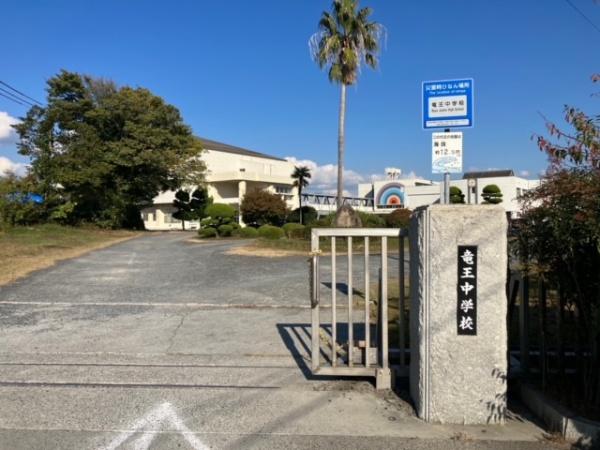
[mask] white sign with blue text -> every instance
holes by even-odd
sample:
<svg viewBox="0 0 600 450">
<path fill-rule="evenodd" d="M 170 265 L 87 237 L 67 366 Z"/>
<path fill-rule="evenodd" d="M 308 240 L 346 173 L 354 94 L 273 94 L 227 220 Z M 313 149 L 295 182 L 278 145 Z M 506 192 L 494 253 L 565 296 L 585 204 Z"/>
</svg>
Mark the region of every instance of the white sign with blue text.
<svg viewBox="0 0 600 450">
<path fill-rule="evenodd" d="M 436 132 L 432 133 L 432 173 L 457 173 L 462 172 L 463 160 L 463 132 L 453 131 L 455 132 Z"/>
<path fill-rule="evenodd" d="M 448 80 L 423 82 L 423 129 L 436 128 L 473 127 L 473 90 L 474 84 L 473 79 L 459 79 L 457 80 Z"/>
</svg>

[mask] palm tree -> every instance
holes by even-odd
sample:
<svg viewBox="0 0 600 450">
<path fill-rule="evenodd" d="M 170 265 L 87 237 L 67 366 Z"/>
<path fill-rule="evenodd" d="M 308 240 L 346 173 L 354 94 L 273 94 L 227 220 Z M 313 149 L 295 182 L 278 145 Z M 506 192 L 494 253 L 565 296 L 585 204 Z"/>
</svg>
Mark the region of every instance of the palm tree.
<svg viewBox="0 0 600 450">
<path fill-rule="evenodd" d="M 342 205 L 343 187 L 343 176 L 345 135 L 346 86 L 356 84 L 362 62 L 374 69 L 377 67 L 380 42 L 385 30 L 381 24 L 367 20 L 373 11 L 369 7 L 358 9 L 358 0 L 333 0 L 331 12 L 323 12 L 318 26 L 319 30 L 310 39 L 309 44 L 311 55 L 321 69 L 329 67 L 329 81 L 341 84 L 341 91 L 339 116 L 337 201 L 338 208 Z"/>
<path fill-rule="evenodd" d="M 294 170 L 291 176 L 295 180 L 293 185 L 298 188 L 299 204 L 299 212 L 300 224 L 304 223 L 303 222 L 302 211 L 302 190 L 309 185 L 309 180 L 311 177 L 311 173 L 309 168 L 305 166 L 295 166 Z"/>
</svg>

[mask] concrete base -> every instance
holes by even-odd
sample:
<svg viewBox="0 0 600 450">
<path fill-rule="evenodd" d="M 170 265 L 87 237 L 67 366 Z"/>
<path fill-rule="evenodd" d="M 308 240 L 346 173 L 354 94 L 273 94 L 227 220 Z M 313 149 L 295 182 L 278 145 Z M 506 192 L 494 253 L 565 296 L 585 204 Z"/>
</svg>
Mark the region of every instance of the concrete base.
<svg viewBox="0 0 600 450">
<path fill-rule="evenodd" d="M 388 390 L 392 388 L 393 384 L 393 377 L 394 373 L 389 369 L 377 369 L 376 378 L 376 390 Z"/>
<path fill-rule="evenodd" d="M 419 417 L 429 422 L 464 424 L 504 423 L 506 407 L 507 344 L 505 287 L 507 258 L 507 221 L 503 207 L 476 205 L 433 205 L 415 212 L 411 221 L 410 239 L 411 253 L 411 347 L 410 390 Z M 476 311 L 477 335 L 459 335 L 457 330 L 458 252 L 458 245 L 477 246 L 477 307 Z"/>
</svg>

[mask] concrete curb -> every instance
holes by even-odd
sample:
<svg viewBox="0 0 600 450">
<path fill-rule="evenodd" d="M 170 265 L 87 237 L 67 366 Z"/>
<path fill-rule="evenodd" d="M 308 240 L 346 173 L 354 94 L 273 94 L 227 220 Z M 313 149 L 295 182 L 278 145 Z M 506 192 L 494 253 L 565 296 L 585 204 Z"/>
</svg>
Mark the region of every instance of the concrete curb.
<svg viewBox="0 0 600 450">
<path fill-rule="evenodd" d="M 565 439 L 572 441 L 576 441 L 585 448 L 596 448 L 592 445 L 600 445 L 600 423 L 586 419 L 576 415 L 571 411 L 554 401 L 550 399 L 542 393 L 529 385 L 520 383 L 520 397 L 524 404 L 548 426 L 549 430 L 560 432 Z"/>
</svg>

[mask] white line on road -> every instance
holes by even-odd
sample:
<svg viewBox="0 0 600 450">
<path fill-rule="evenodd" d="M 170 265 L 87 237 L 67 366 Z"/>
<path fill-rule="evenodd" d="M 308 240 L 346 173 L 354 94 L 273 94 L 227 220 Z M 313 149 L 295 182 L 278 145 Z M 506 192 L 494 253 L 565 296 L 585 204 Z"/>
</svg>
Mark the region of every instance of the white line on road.
<svg viewBox="0 0 600 450">
<path fill-rule="evenodd" d="M 168 423 L 178 432 L 182 435 L 194 450 L 207 450 L 210 448 L 204 444 L 196 437 L 194 433 L 187 428 L 170 403 L 166 402 L 151 410 L 146 416 L 139 419 L 131 426 L 130 430 L 125 431 L 118 436 L 106 446 L 103 447 L 99 450 L 115 450 L 135 434 L 142 433 L 142 436 L 137 439 L 134 443 L 134 450 L 147 450 L 160 430 L 161 425 Z"/>
</svg>

